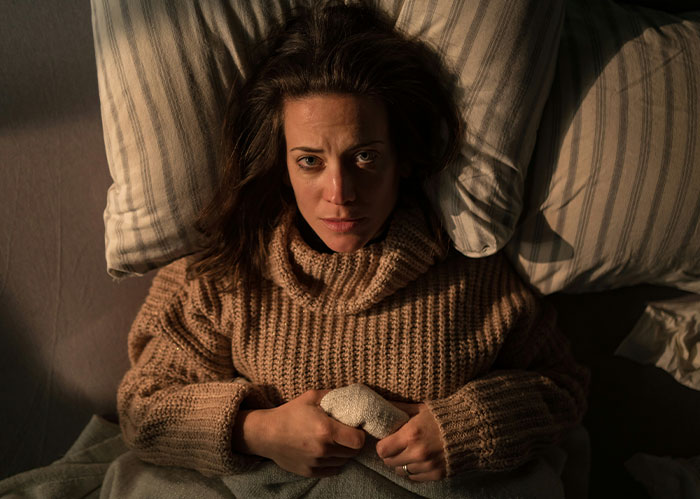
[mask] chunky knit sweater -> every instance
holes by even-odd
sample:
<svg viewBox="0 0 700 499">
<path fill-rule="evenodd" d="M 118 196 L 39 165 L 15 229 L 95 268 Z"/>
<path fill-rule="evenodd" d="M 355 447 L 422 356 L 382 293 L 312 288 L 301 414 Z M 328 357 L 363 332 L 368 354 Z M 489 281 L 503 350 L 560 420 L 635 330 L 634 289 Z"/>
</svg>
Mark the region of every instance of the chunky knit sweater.
<svg viewBox="0 0 700 499">
<path fill-rule="evenodd" d="M 587 371 L 574 362 L 565 340 L 555 327 L 553 312 L 524 285 L 501 255 L 474 260 L 436 246 L 421 215 L 403 210 L 396 214 L 385 238 L 353 253 L 319 253 L 308 247 L 289 218 L 276 229 L 270 243 L 267 279 L 243 279 L 230 290 L 207 278 L 186 281 L 187 258 L 175 262 L 159 271 L 129 335 L 129 353 L 132 365 L 122 381 L 117 398 L 124 439 L 145 461 L 192 468 L 209 475 L 234 473 L 254 467 L 258 459 L 231 451 L 232 427 L 239 409 L 268 408 L 288 401 L 311 389 L 330 389 L 363 382 L 390 400 L 426 403 L 438 423 L 444 444 L 448 476 L 468 469 L 510 469 L 525 462 L 541 447 L 555 441 L 581 419 L 585 407 Z"/>
</svg>

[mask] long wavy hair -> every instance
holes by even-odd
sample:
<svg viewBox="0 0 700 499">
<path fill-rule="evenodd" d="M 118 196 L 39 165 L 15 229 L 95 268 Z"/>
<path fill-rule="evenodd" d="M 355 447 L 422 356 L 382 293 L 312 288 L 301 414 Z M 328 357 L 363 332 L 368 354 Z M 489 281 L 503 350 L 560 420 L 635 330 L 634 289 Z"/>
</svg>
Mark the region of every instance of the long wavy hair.
<svg viewBox="0 0 700 499">
<path fill-rule="evenodd" d="M 453 99 L 453 79 L 443 66 L 439 56 L 423 43 L 399 33 L 385 15 L 368 5 L 347 5 L 332 3 L 321 6 L 300 9 L 284 24 L 272 32 L 263 50 L 268 53 L 241 88 L 230 95 L 223 128 L 223 168 L 219 187 L 211 202 L 200 215 L 197 225 L 202 234 L 202 249 L 188 269 L 189 278 L 203 275 L 232 282 L 244 275 L 263 276 L 270 236 L 285 210 L 295 204 L 292 188 L 285 182 L 286 160 L 282 117 L 284 99 L 316 94 L 339 93 L 378 98 L 386 106 L 390 136 L 399 164 L 410 164 L 409 177 L 401 179 L 398 202 L 429 206 L 421 187 L 425 180 L 445 167 L 456 153 L 462 133 L 462 124 Z M 427 207 L 436 238 L 443 237 L 437 216 Z"/>
</svg>

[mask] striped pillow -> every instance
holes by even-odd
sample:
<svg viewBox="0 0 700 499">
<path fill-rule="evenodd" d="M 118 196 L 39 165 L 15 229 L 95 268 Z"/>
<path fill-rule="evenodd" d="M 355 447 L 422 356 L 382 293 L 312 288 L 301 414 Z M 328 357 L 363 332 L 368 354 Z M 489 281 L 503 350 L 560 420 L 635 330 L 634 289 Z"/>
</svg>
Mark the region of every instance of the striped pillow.
<svg viewBox="0 0 700 499">
<path fill-rule="evenodd" d="M 544 112 L 527 183 L 524 214 L 507 251 L 521 273 L 545 294 L 557 291 L 580 292 L 631 285 L 643 282 L 672 286 L 700 293 L 700 68 L 700 13 L 686 14 L 681 17 L 636 7 L 623 7 L 606 0 L 569 3 L 567 9 L 557 69 L 551 95 Z"/>
<path fill-rule="evenodd" d="M 92 0 L 93 27 L 105 144 L 113 184 L 109 189 L 105 214 L 107 271 L 114 277 L 146 273 L 192 251 L 196 234 L 192 222 L 209 199 L 217 183 L 217 137 L 227 92 L 235 77 L 248 75 L 252 63 L 248 47 L 260 40 L 272 22 L 286 18 L 297 0 L 275 2 L 197 1 Z M 462 157 L 430 185 L 431 196 L 440 208 L 457 247 L 468 255 L 481 256 L 493 253 L 509 240 L 520 211 L 523 176 L 534 146 L 535 132 L 552 77 L 563 13 L 563 0 L 442 0 L 436 1 L 376 0 L 396 21 L 398 27 L 435 45 L 460 77 L 462 110 L 469 127 Z"/>
</svg>

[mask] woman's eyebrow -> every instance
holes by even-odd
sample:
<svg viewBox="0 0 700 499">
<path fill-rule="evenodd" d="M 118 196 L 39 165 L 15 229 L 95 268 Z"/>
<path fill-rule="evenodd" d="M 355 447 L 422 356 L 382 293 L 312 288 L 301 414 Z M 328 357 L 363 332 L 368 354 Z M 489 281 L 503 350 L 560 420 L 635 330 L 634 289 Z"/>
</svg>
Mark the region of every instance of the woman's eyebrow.
<svg viewBox="0 0 700 499">
<path fill-rule="evenodd" d="M 350 149 L 355 149 L 362 148 L 377 144 L 384 144 L 384 141 L 380 140 L 372 140 L 374 141 L 370 141 L 358 144 L 351 147 Z"/>
<path fill-rule="evenodd" d="M 380 140 L 375 140 L 366 142 L 355 144 L 347 149 L 357 149 L 366 147 L 377 144 L 384 144 L 384 141 Z M 315 148 L 304 146 L 297 146 L 290 149 L 289 148 L 289 152 L 297 150 L 305 152 L 318 153 L 323 152 L 323 149 Z"/>
<path fill-rule="evenodd" d="M 298 146 L 300 147 L 295 147 L 290 149 L 289 152 L 293 151 L 298 150 L 305 152 L 318 153 L 323 152 L 323 149 L 320 149 L 303 146 Z"/>
</svg>

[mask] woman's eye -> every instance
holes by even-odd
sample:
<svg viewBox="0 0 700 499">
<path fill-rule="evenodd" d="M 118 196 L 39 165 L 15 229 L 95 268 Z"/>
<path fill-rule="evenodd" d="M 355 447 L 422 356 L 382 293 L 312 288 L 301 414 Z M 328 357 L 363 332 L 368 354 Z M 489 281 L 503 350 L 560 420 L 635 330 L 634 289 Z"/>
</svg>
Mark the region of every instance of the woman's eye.
<svg viewBox="0 0 700 499">
<path fill-rule="evenodd" d="M 320 164 L 319 158 L 312 156 L 305 156 L 298 159 L 297 164 L 302 168 L 310 169 L 318 167 Z"/>
<path fill-rule="evenodd" d="M 357 162 L 362 165 L 367 165 L 373 163 L 377 156 L 377 154 L 371 151 L 359 151 L 356 155 Z"/>
</svg>

